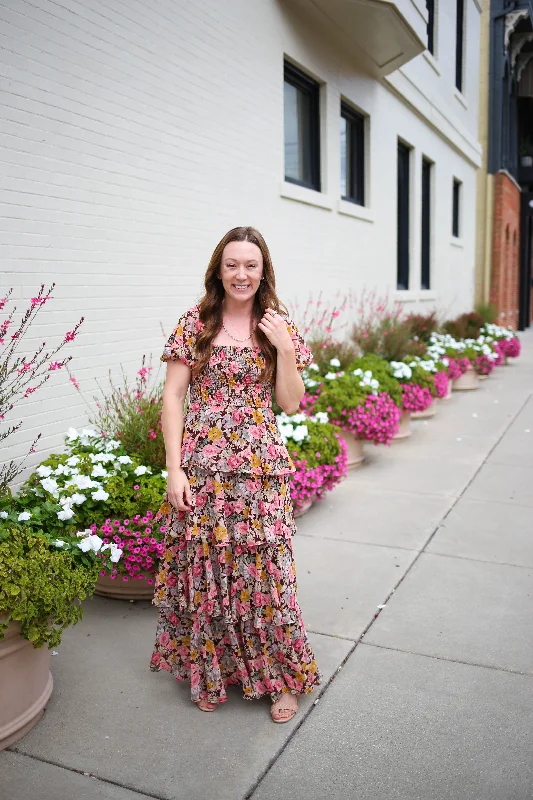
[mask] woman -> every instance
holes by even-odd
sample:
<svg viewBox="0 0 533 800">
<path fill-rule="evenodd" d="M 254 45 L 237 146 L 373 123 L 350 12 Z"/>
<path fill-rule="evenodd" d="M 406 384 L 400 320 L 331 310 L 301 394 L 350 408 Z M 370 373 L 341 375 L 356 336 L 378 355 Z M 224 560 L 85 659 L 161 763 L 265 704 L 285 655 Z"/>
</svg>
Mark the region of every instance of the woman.
<svg viewBox="0 0 533 800">
<path fill-rule="evenodd" d="M 293 323 L 280 314 L 283 308 L 276 295 L 274 271 L 267 246 L 257 229 L 239 227 L 228 232 L 216 247 L 205 276 L 205 294 L 201 302 L 182 317 L 166 346 L 161 360 L 168 361 L 162 416 L 168 474 L 167 497 L 159 512 L 167 521 L 166 548 L 157 579 L 154 601 L 160 610 L 151 670 L 170 670 L 178 680 L 190 679 L 192 699 L 202 711 L 214 711 L 226 698 L 226 686 L 240 683 L 247 700 L 270 694 L 272 720 L 280 723 L 290 721 L 297 711 L 297 695 L 310 692 L 321 680 L 307 636 L 297 600 L 292 538 L 295 528 L 288 478 L 294 467 L 280 437 L 272 409 L 272 388 L 280 408 L 290 414 L 296 412 L 305 391 L 300 373 L 313 359 Z M 190 398 L 184 420 L 184 402 L 190 386 Z"/>
</svg>

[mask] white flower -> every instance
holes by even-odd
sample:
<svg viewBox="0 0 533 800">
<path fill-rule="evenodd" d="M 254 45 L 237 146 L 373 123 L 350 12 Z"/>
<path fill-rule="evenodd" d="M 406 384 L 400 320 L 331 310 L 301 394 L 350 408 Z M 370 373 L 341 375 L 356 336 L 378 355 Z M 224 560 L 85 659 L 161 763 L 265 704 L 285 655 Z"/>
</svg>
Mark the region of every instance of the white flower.
<svg viewBox="0 0 533 800">
<path fill-rule="evenodd" d="M 325 376 L 325 379 L 328 380 L 334 380 L 337 378 L 337 374 L 332 372 L 328 372 Z"/>
<path fill-rule="evenodd" d="M 107 471 L 104 468 L 101 464 L 95 464 L 91 473 L 92 478 L 93 477 L 107 477 L 108 475 Z"/>
<path fill-rule="evenodd" d="M 83 429 L 81 433 L 81 436 L 85 437 L 92 438 L 98 437 L 98 433 L 91 429 Z"/>
<path fill-rule="evenodd" d="M 0 518 L 5 519 L 8 517 L 8 512 L 4 511 L 0 511 Z"/>
<path fill-rule="evenodd" d="M 36 470 L 37 474 L 42 478 L 46 478 L 50 476 L 52 473 L 52 469 L 51 467 L 42 465 L 43 466 L 39 466 Z"/>
<path fill-rule="evenodd" d="M 78 439 L 79 435 L 77 431 L 72 427 L 70 427 L 67 432 L 67 434 L 69 442 L 72 442 Z"/>
<path fill-rule="evenodd" d="M 409 380 L 412 376 L 412 371 L 411 367 L 403 362 L 390 361 L 390 364 L 393 370 L 393 374 L 395 378 L 400 379 L 405 379 Z"/>
<path fill-rule="evenodd" d="M 74 504 L 78 504 L 80 505 L 85 502 L 87 498 L 85 494 L 79 493 L 74 493 L 69 499 L 70 503 Z"/>
<path fill-rule="evenodd" d="M 103 544 L 103 540 L 96 534 L 92 534 L 83 539 L 77 543 L 79 548 L 84 552 L 89 552 L 91 549 L 94 553 L 98 553 Z"/>
<path fill-rule="evenodd" d="M 32 516 L 30 512 L 21 512 L 18 516 L 18 521 L 28 521 L 31 517 Z"/>
<path fill-rule="evenodd" d="M 65 541 L 58 539 L 51 542 L 52 545 L 59 548 L 63 547 L 65 545 Z"/>
<path fill-rule="evenodd" d="M 353 375 L 357 377 L 361 377 L 363 376 L 363 372 L 362 369 L 358 368 L 353 371 Z"/>
<path fill-rule="evenodd" d="M 336 367 L 340 367 L 341 365 L 341 364 L 338 358 L 331 358 L 329 362 L 330 366 Z"/>
<path fill-rule="evenodd" d="M 304 378 L 304 386 L 307 388 L 313 388 L 317 386 L 318 382 L 308 378 Z"/>
<path fill-rule="evenodd" d="M 80 460 L 78 456 L 71 456 L 68 460 L 67 458 L 66 464 L 71 467 L 75 467 L 79 462 Z"/>
<path fill-rule="evenodd" d="M 324 424 L 329 422 L 329 417 L 327 412 L 317 412 L 314 416 L 314 420 L 316 420 L 316 422 Z"/>
<path fill-rule="evenodd" d="M 67 476 L 71 474 L 71 470 L 69 466 L 67 465 L 59 464 L 57 468 L 54 473 L 57 476 L 65 475 Z"/>
<path fill-rule="evenodd" d="M 45 478 L 40 481 L 40 483 L 44 490 L 52 494 L 57 495 L 58 485 L 57 481 L 53 478 Z"/>
<path fill-rule="evenodd" d="M 106 442 L 105 448 L 106 452 L 109 452 L 116 449 L 120 447 L 120 442 L 115 440 L 110 440 Z"/>
<path fill-rule="evenodd" d="M 95 487 L 100 485 L 96 484 L 89 476 L 83 475 L 76 475 L 70 482 L 69 480 L 69 485 L 75 485 L 78 489 L 83 490 Z"/>
<path fill-rule="evenodd" d="M 113 542 L 113 543 L 106 544 L 101 547 L 101 553 L 110 548 L 111 552 L 110 558 L 111 562 L 115 563 L 119 561 L 121 556 L 122 556 L 123 550 L 121 549 Z"/>
<path fill-rule="evenodd" d="M 69 505 L 65 505 L 61 511 L 57 512 L 57 516 L 59 520 L 65 521 L 70 519 L 74 516 L 74 512 Z"/>
<path fill-rule="evenodd" d="M 166 479 L 168 475 L 168 471 L 167 470 L 163 470 L 161 473 L 162 478 Z"/>
<path fill-rule="evenodd" d="M 119 456 L 116 460 L 121 464 L 132 464 L 132 460 L 129 456 L 125 455 L 127 456 Z"/>
<path fill-rule="evenodd" d="M 318 365 L 314 362 L 312 363 L 311 363 L 307 369 L 310 370 L 317 371 L 317 373 L 320 369 Z"/>
<path fill-rule="evenodd" d="M 134 471 L 135 476 L 140 476 L 151 472 L 150 468 L 141 465 L 137 467 Z"/>
<path fill-rule="evenodd" d="M 101 488 L 91 494 L 93 500 L 98 501 L 105 501 L 108 499 L 109 495 L 103 488 Z"/>
<path fill-rule="evenodd" d="M 90 536 L 93 532 L 91 528 L 89 528 L 82 531 L 80 531 L 76 533 L 76 536 L 79 537 L 85 537 Z"/>
<path fill-rule="evenodd" d="M 301 442 L 305 440 L 308 436 L 308 429 L 306 425 L 300 425 L 295 428 L 292 437 L 295 442 Z"/>
</svg>

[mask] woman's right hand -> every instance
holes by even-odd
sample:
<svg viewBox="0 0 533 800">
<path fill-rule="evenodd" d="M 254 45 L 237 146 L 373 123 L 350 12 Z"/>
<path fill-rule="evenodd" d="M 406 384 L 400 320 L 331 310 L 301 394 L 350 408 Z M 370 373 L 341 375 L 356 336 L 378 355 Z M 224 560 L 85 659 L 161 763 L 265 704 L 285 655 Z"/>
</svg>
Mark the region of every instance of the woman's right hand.
<svg viewBox="0 0 533 800">
<path fill-rule="evenodd" d="M 170 504 L 179 511 L 190 511 L 192 504 L 192 497 L 189 482 L 186 474 L 183 469 L 180 467 L 168 471 L 167 482 L 167 499 Z"/>
</svg>

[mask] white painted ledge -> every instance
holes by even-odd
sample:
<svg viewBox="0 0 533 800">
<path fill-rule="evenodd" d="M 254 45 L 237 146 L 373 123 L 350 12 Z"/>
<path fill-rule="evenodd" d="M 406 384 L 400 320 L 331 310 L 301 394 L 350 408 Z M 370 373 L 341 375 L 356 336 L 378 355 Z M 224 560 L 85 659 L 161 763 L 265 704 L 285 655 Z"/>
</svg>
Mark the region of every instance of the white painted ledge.
<svg viewBox="0 0 533 800">
<path fill-rule="evenodd" d="M 330 197 L 314 190 L 285 181 L 282 181 L 280 188 L 280 196 L 284 198 L 321 208 L 327 210 L 332 211 L 334 207 Z"/>
<path fill-rule="evenodd" d="M 371 209 L 342 199 L 339 199 L 337 203 L 337 209 L 339 213 L 348 216 L 362 220 L 367 222 L 374 223 L 375 219 L 374 215 Z"/>
</svg>

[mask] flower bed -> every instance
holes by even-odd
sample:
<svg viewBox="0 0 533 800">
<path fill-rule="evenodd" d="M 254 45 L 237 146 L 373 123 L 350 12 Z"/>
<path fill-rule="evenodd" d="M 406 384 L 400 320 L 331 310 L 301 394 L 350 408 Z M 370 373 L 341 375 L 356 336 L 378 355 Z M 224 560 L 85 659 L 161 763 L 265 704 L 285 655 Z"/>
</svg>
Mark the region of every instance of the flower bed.
<svg viewBox="0 0 533 800">
<path fill-rule="evenodd" d="M 315 415 L 297 414 L 289 416 L 283 413 L 276 416 L 279 431 L 297 470 L 291 476 L 291 495 L 296 513 L 298 513 L 315 501 L 319 501 L 340 482 L 347 476 L 347 447 L 343 440 L 337 435 L 333 426 L 329 422 L 327 414 L 319 412 Z"/>
</svg>

